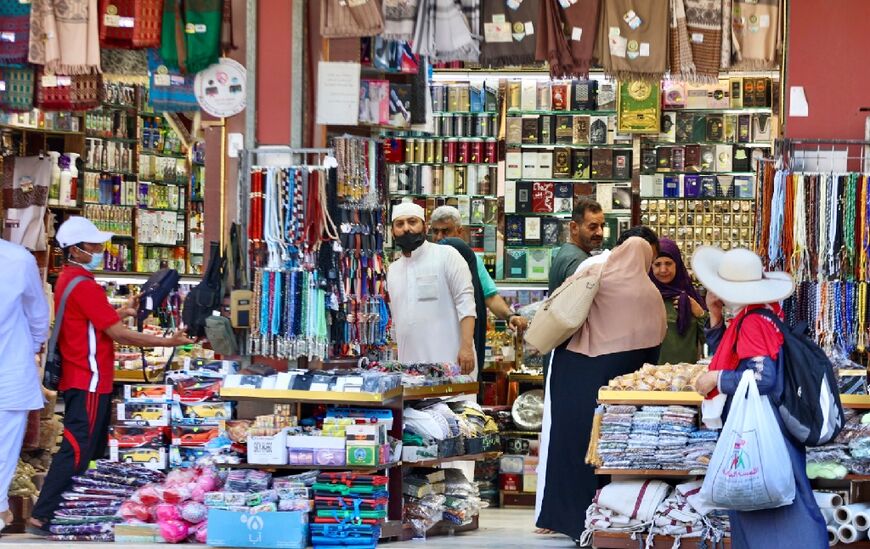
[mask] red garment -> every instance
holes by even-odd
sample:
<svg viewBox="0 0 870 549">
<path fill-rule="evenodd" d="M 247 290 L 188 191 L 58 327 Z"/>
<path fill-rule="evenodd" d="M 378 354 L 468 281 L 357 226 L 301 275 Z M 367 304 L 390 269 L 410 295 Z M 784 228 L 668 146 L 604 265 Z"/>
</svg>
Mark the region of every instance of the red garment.
<svg viewBox="0 0 870 549">
<path fill-rule="evenodd" d="M 749 311 L 766 307 L 768 305 L 750 305 L 743 309 L 730 323 L 725 332 L 709 367 L 709 371 L 728 370 L 736 370 L 741 360 L 758 356 L 767 356 L 776 361 L 780 348 L 785 340 L 772 321 L 760 315 L 751 315 L 741 324 L 741 320 L 746 316 Z M 782 308 L 777 304 L 770 304 L 770 309 L 782 319 L 783 315 Z M 707 395 L 706 399 L 711 399 L 719 394 L 716 388 Z M 741 325 L 740 330 L 738 339 L 738 325 Z M 737 349 L 735 354 L 735 339 Z"/>
<path fill-rule="evenodd" d="M 77 276 L 85 276 L 90 279 L 80 282 L 69 295 L 57 344 L 62 358 L 61 380 L 59 386 L 60 390 L 76 389 L 103 394 L 111 393 L 113 389 L 114 359 L 114 342 L 104 331 L 121 320 L 119 315 L 109 302 L 104 290 L 94 279 L 92 274 L 81 266 L 69 265 L 64 267 L 59 276 L 54 292 L 55 310 L 59 310 L 60 300 L 68 283 Z"/>
</svg>

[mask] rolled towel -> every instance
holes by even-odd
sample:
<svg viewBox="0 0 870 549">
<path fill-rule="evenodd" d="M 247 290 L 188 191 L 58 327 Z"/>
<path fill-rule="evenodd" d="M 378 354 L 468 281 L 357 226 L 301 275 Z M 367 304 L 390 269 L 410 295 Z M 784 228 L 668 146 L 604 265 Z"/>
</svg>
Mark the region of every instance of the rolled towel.
<svg viewBox="0 0 870 549">
<path fill-rule="evenodd" d="M 870 512 L 866 511 L 862 511 L 855 514 L 854 519 L 852 524 L 860 531 L 867 531 L 870 527 Z"/>
<path fill-rule="evenodd" d="M 860 512 L 870 510 L 870 503 L 855 503 L 838 507 L 835 511 L 835 520 L 842 525 L 848 525 L 852 523 L 856 514 Z"/>
<path fill-rule="evenodd" d="M 814 491 L 813 494 L 817 503 L 820 508 L 836 508 L 844 505 L 844 501 L 841 495 L 835 493 Z"/>
<path fill-rule="evenodd" d="M 834 517 L 835 512 L 835 508 L 830 508 L 820 507 L 820 510 L 824 518 L 827 525 L 836 524 Z"/>
<path fill-rule="evenodd" d="M 850 524 L 842 524 L 838 530 L 838 536 L 841 543 L 850 544 L 867 538 L 867 531 L 860 531 Z"/>
<path fill-rule="evenodd" d="M 840 538 L 839 529 L 835 526 L 828 526 L 828 544 L 832 547 L 840 542 Z"/>
</svg>

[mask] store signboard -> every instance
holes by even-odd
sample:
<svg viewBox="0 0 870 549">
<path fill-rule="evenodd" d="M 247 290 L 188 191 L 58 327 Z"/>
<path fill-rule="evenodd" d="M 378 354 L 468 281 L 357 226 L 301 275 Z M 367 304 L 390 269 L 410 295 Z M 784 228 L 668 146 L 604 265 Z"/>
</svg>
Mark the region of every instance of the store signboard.
<svg viewBox="0 0 870 549">
<path fill-rule="evenodd" d="M 197 73 L 194 84 L 194 92 L 198 102 L 204 112 L 219 118 L 223 118 L 233 116 L 243 111 L 246 105 L 246 68 L 231 58 L 221 58 L 218 62 Z"/>
<path fill-rule="evenodd" d="M 357 125 L 359 120 L 360 92 L 360 73 L 361 67 L 359 63 L 337 62 L 328 62 L 322 61 L 318 62 L 316 123 L 322 125 Z"/>
</svg>

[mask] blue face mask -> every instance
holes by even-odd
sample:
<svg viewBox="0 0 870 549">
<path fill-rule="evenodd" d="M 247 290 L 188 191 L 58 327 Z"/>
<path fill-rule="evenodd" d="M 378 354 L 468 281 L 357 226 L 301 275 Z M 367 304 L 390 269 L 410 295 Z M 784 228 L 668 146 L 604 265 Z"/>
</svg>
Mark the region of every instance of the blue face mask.
<svg viewBox="0 0 870 549">
<path fill-rule="evenodd" d="M 93 271 L 102 268 L 103 264 L 103 253 L 94 253 L 88 252 L 79 248 L 83 252 L 89 254 L 91 258 L 88 263 L 85 264 L 77 263 L 85 269 L 89 271 Z"/>
</svg>

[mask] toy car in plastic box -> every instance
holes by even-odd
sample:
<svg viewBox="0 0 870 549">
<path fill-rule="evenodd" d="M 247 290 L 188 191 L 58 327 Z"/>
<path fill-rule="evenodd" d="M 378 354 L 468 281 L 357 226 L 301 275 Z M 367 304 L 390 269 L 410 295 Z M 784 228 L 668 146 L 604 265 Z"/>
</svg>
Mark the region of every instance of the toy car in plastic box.
<svg viewBox="0 0 870 549">
<path fill-rule="evenodd" d="M 126 449 L 114 447 L 110 447 L 110 461 L 139 464 L 152 469 L 159 470 L 167 468 L 167 456 L 165 448 L 140 448 Z"/>
<path fill-rule="evenodd" d="M 202 402 L 219 398 L 221 386 L 222 384 L 220 380 L 205 379 L 192 377 L 188 379 L 180 380 L 174 385 L 174 399 L 186 404 Z"/>
<path fill-rule="evenodd" d="M 117 410 L 117 418 L 119 422 L 123 422 L 128 425 L 168 426 L 170 417 L 168 405 L 164 404 L 124 403 L 119 403 Z"/>
<path fill-rule="evenodd" d="M 216 426 L 177 426 L 172 428 L 172 444 L 177 446 L 190 447 L 202 447 L 213 439 L 219 436 L 221 429 Z"/>
<path fill-rule="evenodd" d="M 172 420 L 180 424 L 189 425 L 216 425 L 225 420 L 232 418 L 232 404 L 227 402 L 207 402 L 203 403 L 193 404 L 176 403 L 172 405 Z"/>
<path fill-rule="evenodd" d="M 124 400 L 129 403 L 155 403 L 159 404 L 172 402 L 173 398 L 173 389 L 171 385 L 141 384 L 135 385 L 124 385 Z"/>
<path fill-rule="evenodd" d="M 114 447 L 127 449 L 132 448 L 152 446 L 163 446 L 166 442 L 165 427 L 143 427 L 120 425 L 114 425 L 110 427 L 109 436 L 109 445 Z"/>
</svg>

